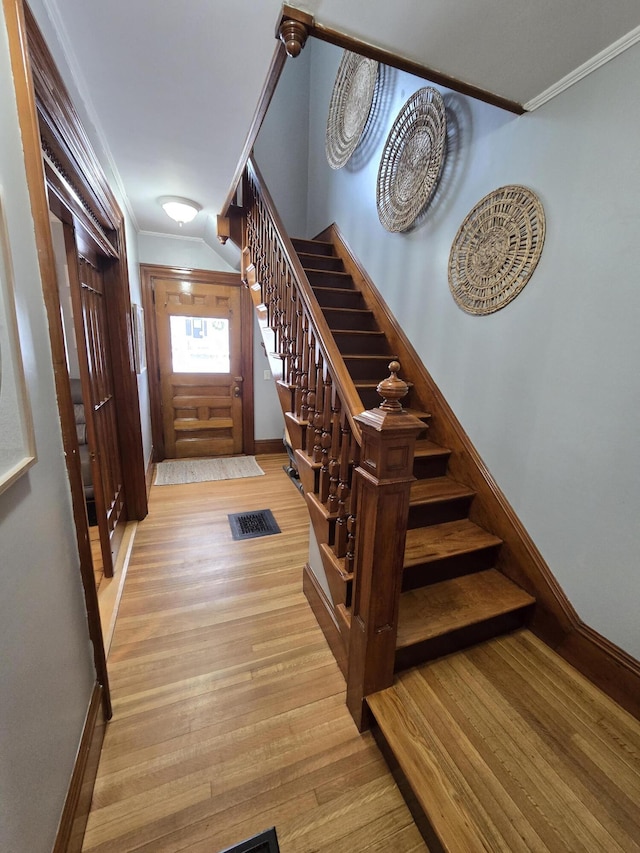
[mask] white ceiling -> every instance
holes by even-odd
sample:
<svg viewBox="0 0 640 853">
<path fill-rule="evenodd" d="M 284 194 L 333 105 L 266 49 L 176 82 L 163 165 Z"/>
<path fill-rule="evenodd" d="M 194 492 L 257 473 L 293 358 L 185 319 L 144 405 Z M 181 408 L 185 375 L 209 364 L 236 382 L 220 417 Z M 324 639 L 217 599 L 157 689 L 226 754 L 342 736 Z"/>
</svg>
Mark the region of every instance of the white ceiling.
<svg viewBox="0 0 640 853">
<path fill-rule="evenodd" d="M 226 198 L 275 48 L 274 34 L 282 5 L 281 0 L 63 0 L 41 0 L 56 31 L 88 113 L 114 165 L 139 230 L 204 238 L 215 248 L 215 218 Z M 634 0 L 396 0 L 302 0 L 290 3 L 314 14 L 317 22 L 394 52 L 456 78 L 530 107 L 640 38 L 640 1 Z M 164 195 L 187 196 L 204 206 L 194 222 L 179 229 L 158 206 L 157 197 Z"/>
</svg>

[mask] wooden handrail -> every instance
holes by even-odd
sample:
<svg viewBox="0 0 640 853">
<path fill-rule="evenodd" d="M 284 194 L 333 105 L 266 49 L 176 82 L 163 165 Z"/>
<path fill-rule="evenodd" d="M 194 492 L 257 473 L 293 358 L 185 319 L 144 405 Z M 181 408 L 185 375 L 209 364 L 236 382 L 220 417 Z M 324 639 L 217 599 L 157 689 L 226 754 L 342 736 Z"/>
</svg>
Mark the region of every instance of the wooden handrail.
<svg viewBox="0 0 640 853">
<path fill-rule="evenodd" d="M 361 444 L 361 429 L 354 417 L 363 411 L 361 400 L 353 382 L 347 371 L 340 353 L 324 316 L 314 294 L 305 271 L 295 250 L 260 172 L 253 158 L 249 158 L 246 169 L 249 180 L 254 182 L 259 194 L 260 199 L 274 227 L 274 236 L 279 245 L 285 262 L 290 269 L 297 284 L 297 293 L 307 313 L 317 337 L 317 341 L 324 362 L 338 388 L 343 408 L 349 420 L 350 426 L 356 441 Z"/>
</svg>

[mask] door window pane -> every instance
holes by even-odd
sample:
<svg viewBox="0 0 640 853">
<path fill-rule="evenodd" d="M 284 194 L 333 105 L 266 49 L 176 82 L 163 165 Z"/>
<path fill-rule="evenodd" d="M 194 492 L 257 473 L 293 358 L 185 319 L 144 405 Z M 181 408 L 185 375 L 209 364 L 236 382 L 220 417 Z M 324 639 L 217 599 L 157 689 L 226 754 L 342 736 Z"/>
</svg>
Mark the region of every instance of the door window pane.
<svg viewBox="0 0 640 853">
<path fill-rule="evenodd" d="M 175 316 L 170 316 L 172 364 L 174 373 L 230 373 L 229 323 L 227 319 Z"/>
</svg>

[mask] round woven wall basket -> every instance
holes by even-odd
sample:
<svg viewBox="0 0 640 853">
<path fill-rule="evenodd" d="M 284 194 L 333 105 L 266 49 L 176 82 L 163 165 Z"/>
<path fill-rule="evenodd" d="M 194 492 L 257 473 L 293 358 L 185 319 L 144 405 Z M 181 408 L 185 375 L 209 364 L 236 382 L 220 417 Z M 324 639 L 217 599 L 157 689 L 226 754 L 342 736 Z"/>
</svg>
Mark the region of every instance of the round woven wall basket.
<svg viewBox="0 0 640 853">
<path fill-rule="evenodd" d="M 483 315 L 498 311 L 514 299 L 526 285 L 538 262 L 542 251 L 545 233 L 545 218 L 542 206 L 536 195 L 525 186 L 512 185 L 502 187 L 485 196 L 469 213 L 460 227 L 452 246 L 449 259 L 449 286 L 455 302 L 468 314 Z"/>
<path fill-rule="evenodd" d="M 327 124 L 325 148 L 328 162 L 332 169 L 338 169 L 345 165 L 358 145 L 369 116 L 373 100 L 378 72 L 378 62 L 345 50 L 336 77 L 330 103 Z"/>
<path fill-rule="evenodd" d="M 384 228 L 392 232 L 401 232 L 409 229 L 428 205 L 438 184 L 444 162 L 446 142 L 446 113 L 444 103 L 438 91 L 430 87 L 425 87 L 413 94 L 406 102 L 395 120 L 385 144 L 378 172 L 376 197 L 379 219 Z"/>
</svg>

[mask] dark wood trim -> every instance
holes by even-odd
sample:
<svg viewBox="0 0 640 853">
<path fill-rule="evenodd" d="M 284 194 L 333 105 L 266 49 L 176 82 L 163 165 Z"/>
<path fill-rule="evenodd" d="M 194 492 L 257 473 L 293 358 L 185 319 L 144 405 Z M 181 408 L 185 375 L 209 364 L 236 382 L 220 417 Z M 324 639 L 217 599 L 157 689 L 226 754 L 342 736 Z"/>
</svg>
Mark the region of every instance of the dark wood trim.
<svg viewBox="0 0 640 853">
<path fill-rule="evenodd" d="M 84 727 L 53 849 L 53 853 L 80 853 L 89 813 L 106 726 L 106 722 L 102 709 L 102 688 L 97 682 L 93 689 L 85 721 Z"/>
<path fill-rule="evenodd" d="M 242 281 L 241 296 L 241 331 L 243 364 L 242 373 L 244 377 L 243 386 L 243 452 L 250 455 L 255 453 L 255 419 L 253 354 L 254 348 L 254 321 L 253 302 L 247 285 Z"/>
<path fill-rule="evenodd" d="M 66 359 L 64 337 L 59 302 L 54 251 L 49 222 L 49 208 L 46 191 L 35 95 L 29 61 L 27 33 L 22 0 L 3 0 L 25 163 L 26 173 L 44 301 L 49 330 L 54 378 L 59 410 L 65 456 L 71 489 L 72 507 L 89 630 L 98 682 L 103 688 L 102 695 L 105 717 L 112 717 L 107 669 L 94 575 L 76 429 Z"/>
<path fill-rule="evenodd" d="M 640 662 L 577 618 L 572 623 L 569 631 L 555 650 L 585 676 L 636 718 L 640 720 Z"/>
<path fill-rule="evenodd" d="M 222 271 L 194 269 L 147 264 L 140 264 L 142 298 L 145 317 L 145 331 L 148 375 L 149 375 L 150 409 L 154 453 L 152 458 L 155 463 L 165 459 L 160 382 L 160 367 L 155 316 L 155 278 L 172 279 L 209 284 L 241 287 L 241 319 L 243 392 L 247 403 L 243 407 L 243 453 L 254 454 L 253 396 L 254 392 L 253 373 L 253 309 L 250 294 L 239 273 L 231 273 Z"/>
<path fill-rule="evenodd" d="M 154 449 L 152 448 L 151 458 L 150 459 L 147 466 L 145 479 L 146 485 L 146 489 L 147 497 L 149 496 L 155 472 L 156 467 L 154 462 L 152 461 L 154 456 Z"/>
<path fill-rule="evenodd" d="M 232 180 L 230 188 L 220 213 L 221 218 L 228 217 L 231 209 L 235 203 L 238 188 L 248 160 L 256 140 L 279 80 L 287 58 L 283 43 L 278 42 L 274 52 L 268 72 L 260 94 L 252 122 L 249 129 L 241 155 Z M 233 234 L 222 236 L 229 236 L 233 238 Z"/>
<path fill-rule="evenodd" d="M 533 541 L 481 458 L 473 444 L 381 295 L 343 237 L 337 225 L 333 224 L 314 238 L 332 243 L 363 292 L 380 325 L 390 330 L 389 340 L 401 363 L 420 365 L 420 371 L 410 377 L 421 402 L 434 416 L 430 425 L 429 438 L 452 451 L 449 463 L 449 472 L 454 479 L 474 489 L 480 498 L 472 504 L 470 519 L 503 539 L 496 568 L 536 598 L 535 611 L 529 627 L 544 642 L 564 657 L 584 675 L 631 713 L 640 717 L 640 663 L 582 622 Z"/>
<path fill-rule="evenodd" d="M 135 364 L 130 292 L 123 221 L 116 232 L 120 259 L 113 259 L 105 271 L 105 285 L 108 290 L 106 305 L 109 324 L 114 390 L 117 409 L 117 426 L 128 520 L 141 520 L 146 517 L 148 510 L 145 474 L 145 466 L 137 375 Z"/>
<path fill-rule="evenodd" d="M 127 514 L 130 519 L 142 520 L 147 513 L 142 434 L 137 379 L 134 363 L 131 321 L 131 305 L 124 223 L 124 218 L 35 20 L 27 7 L 25 11 L 30 62 L 32 71 L 43 158 L 51 206 L 67 209 L 77 236 L 82 234 L 85 241 L 95 243 L 100 253 L 112 261 L 105 268 L 105 281 L 109 297 L 106 302 L 112 351 L 114 391 L 118 414 L 118 432 Z"/>
<path fill-rule="evenodd" d="M 335 614 L 333 606 L 320 585 L 310 565 L 306 563 L 303 570 L 303 591 L 332 652 L 345 678 L 347 677 L 347 651 Z"/>
<path fill-rule="evenodd" d="M 145 337 L 145 344 L 147 360 L 147 367 L 153 452 L 151 458 L 152 463 L 162 461 L 165 457 L 162 418 L 162 411 L 157 333 L 155 319 L 155 299 L 153 283 L 153 277 L 165 268 L 141 264 L 140 271 L 142 306 L 144 313 Z"/>
<path fill-rule="evenodd" d="M 267 439 L 255 440 L 255 449 L 254 451 L 256 455 L 261 454 L 265 455 L 272 454 L 281 454 L 285 452 L 285 449 L 282 438 Z"/>
<path fill-rule="evenodd" d="M 388 66 L 396 68 L 435 84 L 440 85 L 464 95 L 519 115 L 527 111 L 521 104 L 494 94 L 473 85 L 449 76 L 431 68 L 326 26 L 319 22 L 312 16 L 293 7 L 284 5 L 282 10 L 281 23 L 287 20 L 298 21 L 307 29 L 307 35 L 367 57 Z"/>
</svg>

